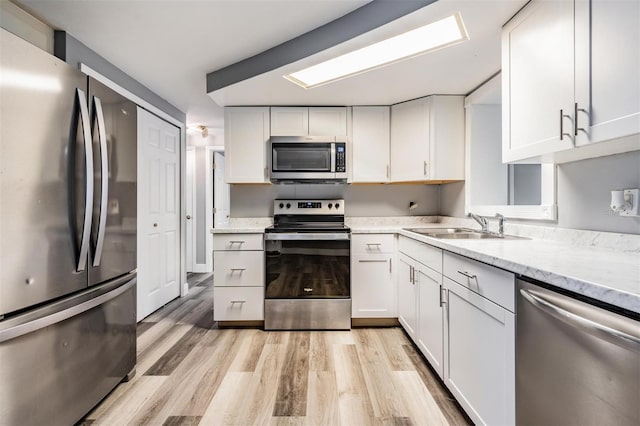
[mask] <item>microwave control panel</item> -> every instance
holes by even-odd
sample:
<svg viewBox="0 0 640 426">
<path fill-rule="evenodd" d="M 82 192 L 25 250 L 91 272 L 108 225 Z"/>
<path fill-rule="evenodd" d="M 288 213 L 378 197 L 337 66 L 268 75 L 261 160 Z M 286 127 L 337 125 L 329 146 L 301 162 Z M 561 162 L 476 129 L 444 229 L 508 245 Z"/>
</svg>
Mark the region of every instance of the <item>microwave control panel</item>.
<svg viewBox="0 0 640 426">
<path fill-rule="evenodd" d="M 346 172 L 346 143 L 335 143 L 336 153 L 336 172 Z"/>
</svg>

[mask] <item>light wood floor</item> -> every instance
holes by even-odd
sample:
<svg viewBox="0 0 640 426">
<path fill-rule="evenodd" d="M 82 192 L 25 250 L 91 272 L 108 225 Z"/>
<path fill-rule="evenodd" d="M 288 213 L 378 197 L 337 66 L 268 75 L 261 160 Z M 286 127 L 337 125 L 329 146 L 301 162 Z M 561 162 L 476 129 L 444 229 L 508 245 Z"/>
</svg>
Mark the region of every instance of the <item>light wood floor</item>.
<svg viewBox="0 0 640 426">
<path fill-rule="evenodd" d="M 273 424 L 343 425 L 400 424 L 441 425 L 470 423 L 401 330 L 397 328 L 360 328 L 349 331 L 267 332 L 255 329 L 218 329 L 212 320 L 212 281 L 209 275 L 191 275 L 189 296 L 174 301 L 150 316 L 138 325 L 137 374 L 130 382 L 121 384 L 87 416 L 81 424 L 105 425 L 146 424 L 169 425 L 196 425 L 229 424 L 240 425 Z"/>
</svg>

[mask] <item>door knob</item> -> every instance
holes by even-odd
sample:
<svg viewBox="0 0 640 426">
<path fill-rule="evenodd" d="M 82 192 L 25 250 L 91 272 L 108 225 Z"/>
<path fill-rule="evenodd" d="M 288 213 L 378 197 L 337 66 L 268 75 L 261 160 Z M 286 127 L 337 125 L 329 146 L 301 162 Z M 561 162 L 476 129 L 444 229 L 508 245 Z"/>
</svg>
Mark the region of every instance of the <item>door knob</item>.
<svg viewBox="0 0 640 426">
<path fill-rule="evenodd" d="M 186 218 L 186 219 L 190 220 L 191 219 L 191 215 L 187 215 Z"/>
<path fill-rule="evenodd" d="M 159 225 L 156 223 L 154 223 L 153 226 L 156 227 Z"/>
</svg>

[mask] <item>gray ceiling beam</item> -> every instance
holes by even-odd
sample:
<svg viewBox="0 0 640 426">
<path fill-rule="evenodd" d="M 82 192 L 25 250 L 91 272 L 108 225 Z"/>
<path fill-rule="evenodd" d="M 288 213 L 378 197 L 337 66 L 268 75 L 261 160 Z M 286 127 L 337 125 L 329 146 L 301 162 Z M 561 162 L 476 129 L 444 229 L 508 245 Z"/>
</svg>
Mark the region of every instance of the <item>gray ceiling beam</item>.
<svg viewBox="0 0 640 426">
<path fill-rule="evenodd" d="M 207 74 L 207 92 L 210 93 L 239 82 L 273 70 L 317 53 L 349 40 L 433 3 L 438 0 L 373 0 L 373 1 L 335 20 L 251 57 Z"/>
</svg>

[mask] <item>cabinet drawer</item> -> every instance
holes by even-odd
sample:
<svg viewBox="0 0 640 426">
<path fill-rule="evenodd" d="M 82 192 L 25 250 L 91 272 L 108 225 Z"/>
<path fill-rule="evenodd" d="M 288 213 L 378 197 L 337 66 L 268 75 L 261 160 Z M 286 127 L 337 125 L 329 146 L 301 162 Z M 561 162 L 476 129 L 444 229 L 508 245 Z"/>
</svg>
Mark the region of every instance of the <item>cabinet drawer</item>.
<svg viewBox="0 0 640 426">
<path fill-rule="evenodd" d="M 239 286 L 264 286 L 264 251 L 219 251 L 214 253 L 214 286 L 218 287 Z"/>
<path fill-rule="evenodd" d="M 263 246 L 264 234 L 260 233 L 261 234 L 213 234 L 213 251 L 229 251 L 252 250 L 263 250 Z"/>
<path fill-rule="evenodd" d="M 514 313 L 515 297 L 515 279 L 514 274 L 485 264 L 471 259 L 450 253 L 445 251 L 443 261 L 443 274 L 452 280 L 464 286 Z"/>
<path fill-rule="evenodd" d="M 352 235 L 351 244 L 352 253 L 372 254 L 383 253 L 393 253 L 395 244 L 395 234 L 357 234 Z"/>
<path fill-rule="evenodd" d="M 214 321 L 264 320 L 263 310 L 264 308 L 264 289 L 261 287 L 214 287 Z"/>
<path fill-rule="evenodd" d="M 442 250 L 401 235 L 399 238 L 399 251 L 427 266 L 437 272 L 442 272 Z"/>
</svg>

